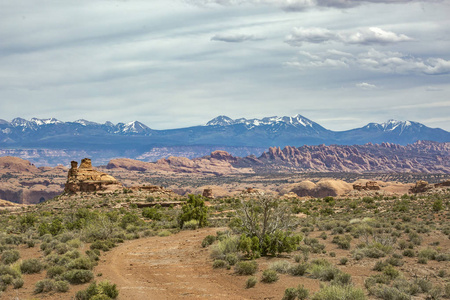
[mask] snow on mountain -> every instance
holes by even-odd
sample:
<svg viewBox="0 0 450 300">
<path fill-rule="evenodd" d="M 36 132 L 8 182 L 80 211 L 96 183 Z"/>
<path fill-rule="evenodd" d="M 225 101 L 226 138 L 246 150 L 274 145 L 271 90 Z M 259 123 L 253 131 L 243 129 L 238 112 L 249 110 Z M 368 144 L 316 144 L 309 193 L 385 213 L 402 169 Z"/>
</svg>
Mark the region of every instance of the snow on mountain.
<svg viewBox="0 0 450 300">
<path fill-rule="evenodd" d="M 413 128 L 414 127 L 419 128 L 423 127 L 423 125 L 419 123 L 410 121 L 400 121 L 392 119 L 382 123 L 370 123 L 362 128 L 367 129 L 375 129 L 381 131 L 387 132 L 391 131 L 399 131 L 400 134 L 405 130 L 409 128 Z"/>
<path fill-rule="evenodd" d="M 313 127 L 314 122 L 298 114 L 290 118 L 286 116 L 282 117 L 274 116 L 270 117 L 266 117 L 261 119 L 252 119 L 240 118 L 234 120 L 226 116 L 219 116 L 213 119 L 206 124 L 206 126 L 227 126 L 231 125 L 242 124 L 246 125 L 246 127 L 251 128 L 258 126 L 266 125 L 271 126 L 281 124 L 285 124 L 290 125 L 296 127 Z"/>
<path fill-rule="evenodd" d="M 99 125 L 99 123 L 94 122 L 83 119 L 80 119 L 75 121 L 72 123 L 77 123 L 84 126 L 97 125 Z"/>
<path fill-rule="evenodd" d="M 149 127 L 142 123 L 137 121 L 136 121 L 125 124 L 121 130 L 121 132 L 126 133 L 144 133 L 150 129 Z"/>
<path fill-rule="evenodd" d="M 40 119 L 36 118 L 32 118 L 30 122 L 34 123 L 39 126 L 45 125 L 56 124 L 62 124 L 65 123 L 54 118 Z"/>
</svg>

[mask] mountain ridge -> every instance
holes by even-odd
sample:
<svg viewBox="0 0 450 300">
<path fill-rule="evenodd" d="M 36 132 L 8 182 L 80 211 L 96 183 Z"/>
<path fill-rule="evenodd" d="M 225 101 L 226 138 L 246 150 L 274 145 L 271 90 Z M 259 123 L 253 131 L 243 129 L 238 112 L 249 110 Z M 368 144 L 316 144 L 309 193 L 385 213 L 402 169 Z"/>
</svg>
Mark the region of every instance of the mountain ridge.
<svg viewBox="0 0 450 300">
<path fill-rule="evenodd" d="M 63 122 L 54 118 L 41 119 L 35 118 L 28 120 L 21 118 L 16 118 L 9 122 L 0 119 L 0 155 L 21 156 L 24 150 L 36 150 L 33 155 L 37 157 L 40 150 L 60 151 L 61 155 L 54 152 L 54 159 L 49 163 L 54 164 L 65 163 L 61 159 L 66 156 L 63 152 L 78 152 L 77 158 L 82 159 L 82 153 L 104 163 L 116 157 L 138 158 L 156 160 L 174 154 L 191 158 L 209 153 L 214 150 L 223 150 L 238 156 L 245 156 L 250 154 L 259 155 L 268 147 L 277 147 L 311 145 L 354 145 L 390 143 L 402 145 L 412 144 L 419 140 L 427 140 L 439 142 L 450 142 L 450 132 L 437 128 L 431 128 L 417 122 L 392 120 L 382 123 L 369 123 L 363 127 L 342 131 L 329 130 L 317 123 L 299 114 L 292 117 L 267 117 L 260 119 L 232 119 L 226 116 L 219 116 L 202 125 L 176 129 L 156 130 L 138 121 L 114 124 L 108 121 L 103 124 L 81 119 L 70 122 Z M 179 150 L 186 146 L 186 154 Z"/>
</svg>

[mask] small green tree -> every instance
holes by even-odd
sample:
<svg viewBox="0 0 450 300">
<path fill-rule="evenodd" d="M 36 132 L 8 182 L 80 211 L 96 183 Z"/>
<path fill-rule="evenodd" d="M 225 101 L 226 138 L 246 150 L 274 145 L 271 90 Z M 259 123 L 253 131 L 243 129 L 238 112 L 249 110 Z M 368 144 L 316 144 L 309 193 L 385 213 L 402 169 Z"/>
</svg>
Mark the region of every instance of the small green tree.
<svg viewBox="0 0 450 300">
<path fill-rule="evenodd" d="M 207 216 L 208 209 L 205 205 L 204 201 L 200 195 L 194 195 L 190 194 L 186 203 L 182 207 L 182 213 L 178 217 L 178 223 L 181 229 L 183 227 L 184 223 L 193 220 L 197 220 L 199 227 L 203 227 L 208 225 Z"/>
<path fill-rule="evenodd" d="M 230 227 L 236 232 L 241 234 L 239 249 L 248 255 L 257 251 L 264 255 L 270 254 L 275 255 L 284 252 L 289 252 L 294 251 L 302 238 L 299 236 L 292 235 L 292 231 L 297 225 L 291 213 L 290 209 L 287 205 L 281 204 L 279 200 L 270 195 L 262 195 L 256 198 L 248 200 L 242 200 L 241 205 L 236 212 L 236 218 L 230 223 Z"/>
</svg>

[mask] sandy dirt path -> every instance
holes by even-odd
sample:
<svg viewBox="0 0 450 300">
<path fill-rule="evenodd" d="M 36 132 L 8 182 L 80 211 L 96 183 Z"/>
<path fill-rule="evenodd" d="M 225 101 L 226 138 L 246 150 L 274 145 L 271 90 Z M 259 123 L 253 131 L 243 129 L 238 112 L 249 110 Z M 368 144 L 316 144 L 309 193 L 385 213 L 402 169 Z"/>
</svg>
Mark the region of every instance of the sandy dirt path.
<svg viewBox="0 0 450 300">
<path fill-rule="evenodd" d="M 268 284 L 258 283 L 256 287 L 251 289 L 245 289 L 245 283 L 248 276 L 236 276 L 232 270 L 212 269 L 212 262 L 209 256 L 209 250 L 201 247 L 202 239 L 209 234 L 215 235 L 217 228 L 208 228 L 195 231 L 185 231 L 166 237 L 151 237 L 127 242 L 102 256 L 101 262 L 95 271 L 102 273 L 102 277 L 116 283 L 120 290 L 119 299 L 228 299 L 281 299 L 287 286 L 297 286 L 299 280 L 292 278 L 295 282 Z"/>
</svg>

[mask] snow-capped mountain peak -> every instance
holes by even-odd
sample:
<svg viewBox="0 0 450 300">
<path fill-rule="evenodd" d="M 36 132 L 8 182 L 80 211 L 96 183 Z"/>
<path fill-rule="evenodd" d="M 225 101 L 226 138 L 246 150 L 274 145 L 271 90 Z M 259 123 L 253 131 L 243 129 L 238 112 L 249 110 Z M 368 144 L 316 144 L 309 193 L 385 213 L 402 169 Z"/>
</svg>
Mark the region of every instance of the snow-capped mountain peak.
<svg viewBox="0 0 450 300">
<path fill-rule="evenodd" d="M 142 133 L 147 131 L 151 129 L 150 128 L 144 124 L 140 122 L 136 121 L 131 122 L 126 124 L 125 123 L 121 131 L 124 133 Z"/>
<path fill-rule="evenodd" d="M 239 124 L 243 124 L 247 126 L 252 128 L 258 126 L 266 125 L 271 126 L 279 124 L 285 124 L 297 127 L 311 127 L 315 124 L 312 121 L 298 114 L 290 118 L 286 116 L 281 117 L 275 116 L 267 117 L 260 119 L 255 118 L 253 119 L 240 118 L 234 120 L 226 116 L 219 116 L 213 119 L 206 124 L 206 126 L 226 126 Z"/>
<path fill-rule="evenodd" d="M 31 122 L 34 123 L 39 126 L 45 125 L 56 124 L 62 124 L 63 122 L 58 120 L 55 118 L 40 119 L 38 118 L 33 118 L 32 117 Z"/>
<path fill-rule="evenodd" d="M 206 123 L 206 126 L 223 126 L 232 125 L 234 124 L 234 120 L 226 116 L 222 115 L 213 119 Z"/>
<path fill-rule="evenodd" d="M 83 119 L 80 119 L 75 121 L 72 123 L 77 123 L 83 126 L 95 125 L 99 125 L 99 123 L 94 122 Z"/>
</svg>

